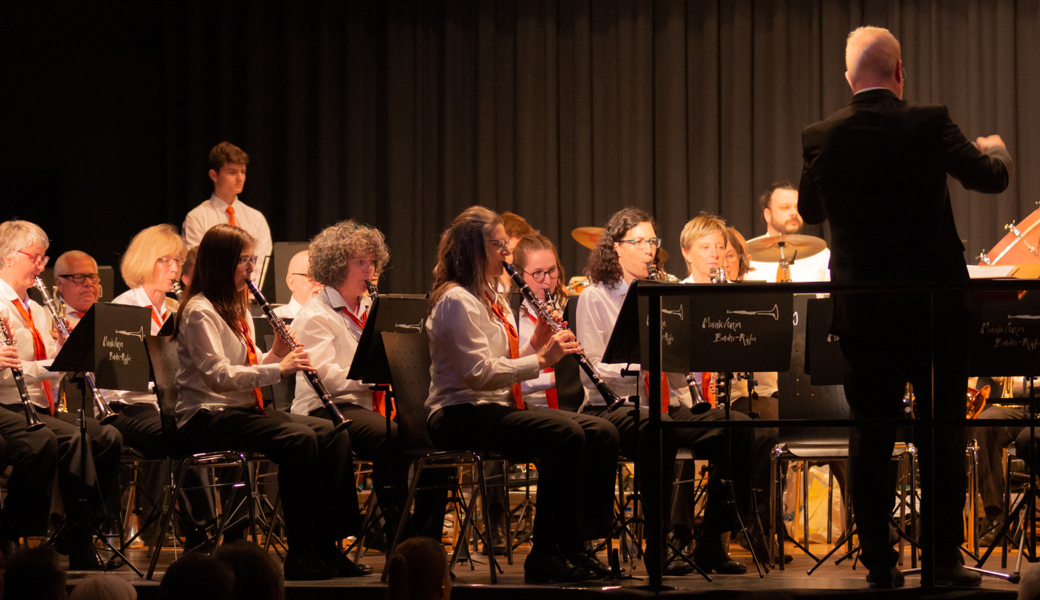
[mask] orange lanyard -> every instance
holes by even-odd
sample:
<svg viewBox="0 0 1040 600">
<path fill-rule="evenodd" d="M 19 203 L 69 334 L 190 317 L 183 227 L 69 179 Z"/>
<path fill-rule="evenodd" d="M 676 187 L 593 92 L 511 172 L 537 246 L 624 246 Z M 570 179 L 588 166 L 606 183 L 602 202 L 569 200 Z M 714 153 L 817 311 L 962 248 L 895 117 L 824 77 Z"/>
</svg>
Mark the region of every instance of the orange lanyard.
<svg viewBox="0 0 1040 600">
<path fill-rule="evenodd" d="M 493 311 L 502 323 L 505 328 L 509 343 L 510 359 L 519 359 L 519 341 L 518 334 L 515 328 L 509 321 L 499 303 L 488 293 L 487 297 L 491 304 Z M 512 392 L 514 403 L 518 409 L 524 409 L 525 405 L 522 394 L 521 386 L 519 382 L 512 385 Z"/>
<path fill-rule="evenodd" d="M 556 386 L 545 390 L 548 408 L 556 409 L 559 408 Z M 524 312 L 532 323 L 537 327 L 538 319 L 524 307 Z M 554 373 L 554 367 L 548 367 L 541 372 L 543 373 Z"/>
<path fill-rule="evenodd" d="M 341 306 L 336 308 L 345 315 L 352 322 L 363 330 L 367 320 L 367 310 L 359 318 L 350 311 L 348 307 Z M 375 391 L 372 398 L 373 410 L 384 416 L 386 415 L 385 394 L 383 391 Z"/>
<path fill-rule="evenodd" d="M 20 299 L 12 302 L 29 328 L 32 334 L 35 358 L 38 361 L 46 359 L 46 348 L 39 332 L 35 326 L 32 317 L 31 312 L 27 311 Z M 50 381 L 42 381 L 41 384 L 48 402 L 48 406 L 51 416 L 54 416 L 55 410 L 53 390 Z"/>
<path fill-rule="evenodd" d="M 254 345 L 250 337 L 247 325 L 244 319 L 240 319 L 240 328 L 247 346 L 247 354 L 249 365 L 254 366 L 258 364 L 258 356 Z M 261 415 L 266 416 L 266 412 L 263 405 L 262 395 L 260 388 L 253 388 L 254 393 L 256 400 L 257 407 Z"/>
</svg>

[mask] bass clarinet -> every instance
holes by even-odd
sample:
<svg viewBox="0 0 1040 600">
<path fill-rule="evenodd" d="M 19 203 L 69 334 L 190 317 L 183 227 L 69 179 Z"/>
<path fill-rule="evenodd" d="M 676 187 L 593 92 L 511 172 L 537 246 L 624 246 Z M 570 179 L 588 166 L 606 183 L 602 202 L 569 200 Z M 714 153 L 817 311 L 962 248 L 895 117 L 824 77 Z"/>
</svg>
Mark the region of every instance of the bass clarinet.
<svg viewBox="0 0 1040 600">
<path fill-rule="evenodd" d="M 276 315 L 268 302 L 252 280 L 247 280 L 246 284 L 272 326 L 275 332 L 290 350 L 294 350 L 300 346 L 290 333 L 283 320 Z M 344 428 L 349 421 L 343 417 L 333 401 L 331 395 L 315 371 L 303 371 L 307 379 L 325 408 L 336 430 Z"/>
<path fill-rule="evenodd" d="M 85 381 L 92 397 L 95 416 L 102 424 L 108 424 L 116 420 L 117 416 L 110 407 L 107 401 L 97 387 L 94 372 L 83 372 Z M 50 314 L 60 334 L 67 340 L 70 336 L 70 330 L 65 317 L 61 315 L 49 291 L 39 276 L 34 279 L 34 287 L 39 291 Z"/>
<path fill-rule="evenodd" d="M 554 334 L 566 330 L 562 324 L 552 313 L 545 303 L 537 298 L 533 291 L 526 283 L 523 277 L 512 264 L 503 262 L 506 271 L 529 304 L 550 327 Z M 579 365 L 593 383 L 603 398 L 608 409 L 613 409 L 624 402 L 602 379 L 596 368 L 583 351 L 575 355 L 579 361 Z"/>
<path fill-rule="evenodd" d="M 39 429 L 45 425 L 39 417 L 35 407 L 31 402 L 29 393 L 21 369 L 12 367 L 11 371 L 19 393 L 26 419 L 26 431 L 34 431 Z M 0 347 L 14 346 L 12 335 L 8 330 L 4 319 L 0 316 Z"/>
</svg>

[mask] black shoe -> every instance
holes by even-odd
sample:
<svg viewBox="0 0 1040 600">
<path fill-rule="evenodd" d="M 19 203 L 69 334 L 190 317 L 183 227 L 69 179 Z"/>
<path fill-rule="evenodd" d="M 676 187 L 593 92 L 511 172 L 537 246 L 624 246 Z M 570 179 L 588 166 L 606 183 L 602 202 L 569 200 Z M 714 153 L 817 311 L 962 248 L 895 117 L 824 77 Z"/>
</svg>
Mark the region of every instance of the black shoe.
<svg viewBox="0 0 1040 600">
<path fill-rule="evenodd" d="M 287 554 L 284 563 L 284 577 L 286 581 L 325 580 L 333 578 L 336 574 L 313 552 L 300 553 L 290 550 Z"/>
<path fill-rule="evenodd" d="M 982 578 L 979 573 L 969 570 L 959 563 L 945 565 L 937 564 L 935 568 L 934 577 L 935 586 L 952 587 L 975 587 L 981 584 Z"/>
<path fill-rule="evenodd" d="M 586 547 L 569 557 L 570 562 L 579 567 L 586 569 L 598 579 L 604 579 L 610 577 L 612 572 L 610 567 L 601 561 L 591 549 Z"/>
<path fill-rule="evenodd" d="M 689 563 L 678 556 L 676 556 L 669 560 L 665 565 L 662 571 L 662 575 L 675 577 L 688 575 L 694 572 L 696 570 Z M 666 550 L 666 555 L 670 554 L 670 550 Z"/>
<path fill-rule="evenodd" d="M 525 561 L 524 568 L 524 578 L 526 583 L 539 584 L 579 582 L 594 579 L 595 575 L 581 566 L 577 566 L 560 553 L 532 550 Z"/>
<path fill-rule="evenodd" d="M 362 564 L 355 563 L 351 560 L 333 544 L 327 544 L 320 549 L 317 553 L 322 562 L 331 569 L 336 577 L 359 577 L 369 575 L 373 573 L 372 567 Z"/>
<path fill-rule="evenodd" d="M 731 558 L 718 536 L 702 535 L 698 541 L 693 553 L 693 560 L 695 564 L 707 573 L 715 572 L 721 574 L 743 574 L 747 572 L 747 567 L 742 563 Z"/>
<path fill-rule="evenodd" d="M 999 533 L 1003 526 L 1003 519 L 1001 515 L 993 518 L 987 518 L 980 528 L 981 536 L 979 542 L 980 546 L 988 547 L 993 545 Z"/>
<path fill-rule="evenodd" d="M 74 542 L 70 540 L 69 563 L 69 571 L 102 571 L 105 567 L 97 553 L 91 537 L 87 536 L 80 539 Z"/>
<path fill-rule="evenodd" d="M 866 578 L 870 588 L 887 589 L 903 587 L 905 581 L 904 576 L 898 568 L 894 567 L 885 567 L 887 568 L 870 569 Z"/>
<path fill-rule="evenodd" d="M 491 518 L 492 523 L 490 535 L 491 545 L 495 555 L 502 556 L 506 555 L 507 549 L 507 544 L 505 515 L 504 513 L 496 517 Z M 481 552 L 485 555 L 489 554 L 486 544 Z"/>
</svg>

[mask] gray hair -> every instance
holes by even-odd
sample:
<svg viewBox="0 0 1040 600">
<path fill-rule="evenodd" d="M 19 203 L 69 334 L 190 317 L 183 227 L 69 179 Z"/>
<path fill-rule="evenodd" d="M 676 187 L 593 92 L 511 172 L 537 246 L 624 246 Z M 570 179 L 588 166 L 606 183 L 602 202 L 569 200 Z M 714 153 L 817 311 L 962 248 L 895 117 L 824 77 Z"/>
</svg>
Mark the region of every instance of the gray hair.
<svg viewBox="0 0 1040 600">
<path fill-rule="evenodd" d="M 354 256 L 375 254 L 375 272 L 380 274 L 389 260 L 389 251 L 386 245 L 384 235 L 378 230 L 349 219 L 328 227 L 313 238 L 309 246 L 310 261 L 309 274 L 317 282 L 333 288 L 341 286 L 345 280 L 348 261 Z"/>
<path fill-rule="evenodd" d="M 45 232 L 36 224 L 21 220 L 10 220 L 0 224 L 0 259 L 6 259 L 31 244 L 37 244 L 49 248 L 49 239 Z"/>
</svg>

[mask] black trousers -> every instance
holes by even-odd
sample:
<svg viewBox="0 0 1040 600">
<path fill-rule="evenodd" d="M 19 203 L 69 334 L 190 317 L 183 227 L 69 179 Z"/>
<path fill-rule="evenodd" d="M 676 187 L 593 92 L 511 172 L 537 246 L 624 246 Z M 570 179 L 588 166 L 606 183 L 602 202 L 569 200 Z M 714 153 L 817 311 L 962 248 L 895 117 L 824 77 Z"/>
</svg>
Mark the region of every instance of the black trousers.
<svg viewBox="0 0 1040 600">
<path fill-rule="evenodd" d="M 345 403 L 336 406 L 348 421 L 346 430 L 353 451 L 359 458 L 373 463 L 373 481 L 381 511 L 387 517 L 386 522 L 393 528 L 396 516 L 401 514 L 408 487 L 408 474 L 410 462 L 397 445 L 397 424 L 392 422 L 389 442 L 387 437 L 386 417 L 374 411 L 358 405 Z M 413 513 L 406 530 L 406 536 L 419 535 L 439 540 L 442 532 L 447 494 L 447 489 L 431 489 L 418 492 L 414 501 Z M 435 486 L 447 480 L 447 474 L 442 470 L 430 470 L 423 474 L 421 486 Z M 328 419 L 328 413 L 324 407 L 320 407 L 309 413 L 312 417 Z M 393 453 L 392 457 L 387 454 L 388 446 Z"/>
<path fill-rule="evenodd" d="M 56 435 L 47 427 L 31 432 L 26 431 L 26 422 L 20 405 L 15 405 L 6 410 L 0 410 L 0 436 L 4 449 L 4 466 L 9 465 L 13 468 L 7 483 L 7 494 L 0 516 L 0 539 L 14 539 L 25 536 L 43 536 L 46 531 L 58 460 L 58 444 Z"/>
<path fill-rule="evenodd" d="M 167 457 L 169 451 L 162 437 L 161 418 L 157 405 L 142 403 L 128 404 L 112 402 L 112 408 L 118 416 L 112 425 L 122 434 L 124 445 L 138 451 L 146 458 L 154 459 Z M 216 518 L 215 503 L 210 487 L 211 482 L 208 473 L 200 469 L 191 469 L 185 473 L 178 514 L 182 530 L 187 532 L 200 529 L 213 522 Z M 137 507 L 147 514 L 153 510 L 153 503 L 161 497 L 162 489 L 169 477 L 166 461 L 143 464 L 140 471 L 141 485 L 147 493 L 137 495 Z"/>
<path fill-rule="evenodd" d="M 336 432 L 330 421 L 307 416 L 292 415 L 273 410 L 264 416 L 250 410 L 228 409 L 217 412 L 200 411 L 178 428 L 178 443 L 189 451 L 247 450 L 259 452 L 278 465 L 278 478 L 289 546 L 295 550 L 306 551 L 308 545 L 325 545 L 356 532 L 359 524 L 359 510 L 349 435 L 344 432 Z"/>
<path fill-rule="evenodd" d="M 907 380 L 914 386 L 918 415 L 930 414 L 933 375 L 928 356 L 934 351 L 934 416 L 939 419 L 964 419 L 968 369 L 967 343 L 969 336 L 966 311 L 945 307 L 937 301 L 937 327 L 931 345 L 930 318 L 925 310 L 901 311 L 893 306 L 891 314 L 918 315 L 902 322 L 915 324 L 896 335 L 883 328 L 861 327 L 841 334 L 840 345 L 850 367 L 845 375 L 845 393 L 854 419 L 896 419 L 904 415 L 902 398 Z M 886 568 L 896 565 L 897 555 L 890 542 L 890 513 L 895 501 L 895 487 L 890 475 L 891 455 L 896 436 L 896 426 L 874 427 L 852 427 L 850 438 L 850 482 L 854 512 L 862 550 L 861 559 L 868 568 Z M 934 473 L 935 514 L 922 513 L 922 537 L 924 553 L 934 552 L 936 561 L 949 562 L 958 559 L 958 546 L 963 542 L 962 513 L 966 489 L 965 461 L 966 429 L 963 425 L 934 427 L 934 454 L 920 447 L 920 473 Z M 934 520 L 935 548 L 928 547 Z"/>
<path fill-rule="evenodd" d="M 494 451 L 514 462 L 537 462 L 539 470 L 536 519 L 534 524 L 533 541 L 537 550 L 551 552 L 558 549 L 566 553 L 578 551 L 583 540 L 593 537 L 586 515 L 586 507 L 603 502 L 601 490 L 612 488 L 617 457 L 616 450 L 610 450 L 610 436 L 604 435 L 598 443 L 607 445 L 585 455 L 588 443 L 584 429 L 574 420 L 552 410 L 525 410 L 494 404 L 479 405 L 463 404 L 443 408 L 431 414 L 428 423 L 430 436 L 439 449 L 446 450 Z"/>
<path fill-rule="evenodd" d="M 981 495 L 986 516 L 991 519 L 1002 517 L 1004 506 L 1004 482 L 1003 449 L 1015 439 L 1024 428 L 1020 426 L 998 426 L 996 427 L 975 427 L 970 435 L 977 441 L 979 448 L 978 467 L 979 490 Z M 1020 419 L 1025 420 L 1028 416 L 1028 406 L 1004 406 L 988 405 L 979 416 L 980 419 Z"/>
</svg>

